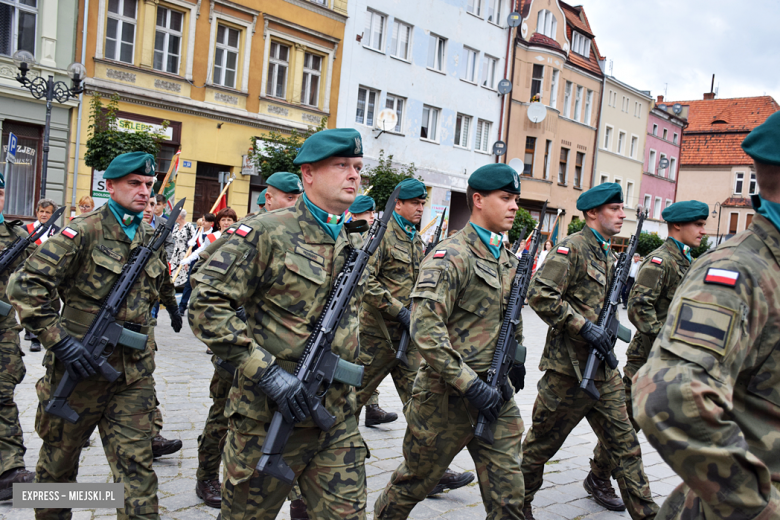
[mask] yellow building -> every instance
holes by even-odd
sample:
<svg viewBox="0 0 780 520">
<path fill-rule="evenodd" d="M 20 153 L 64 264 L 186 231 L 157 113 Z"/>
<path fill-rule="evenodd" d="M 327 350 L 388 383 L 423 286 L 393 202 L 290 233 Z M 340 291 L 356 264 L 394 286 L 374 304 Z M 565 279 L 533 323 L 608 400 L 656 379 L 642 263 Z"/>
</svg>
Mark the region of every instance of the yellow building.
<svg viewBox="0 0 780 520">
<path fill-rule="evenodd" d="M 68 193 L 73 195 L 72 206 L 84 195 L 94 195 L 99 205 L 102 200 L 101 172 L 95 172 L 83 162 L 89 131 L 89 96 L 96 91 L 106 97 L 119 93 L 119 127 L 128 131 L 145 126 L 158 129 L 164 120 L 171 122 L 157 162 L 158 178 L 162 180 L 177 149 L 182 153 L 175 199 L 188 198 L 185 207 L 193 220 L 209 210 L 220 192 L 219 172 L 229 172 L 236 177 L 228 193 L 228 203 L 241 217 L 254 208 L 257 194 L 263 189 L 263 179 L 256 175 L 242 175 L 243 158 L 251 147 L 251 137 L 263 137 L 271 131 L 286 133 L 316 125 L 326 116 L 331 127 L 335 124 L 347 0 L 243 0 L 240 4 L 229 0 L 93 0 L 89 4 L 86 56 L 87 75 L 85 100 L 80 123 L 74 112 L 72 129 L 80 127 L 77 151 L 75 131 L 71 132 L 71 152 L 81 158 L 73 191 L 73 171 L 68 172 Z M 79 35 L 84 17 L 82 2 L 79 26 Z"/>
</svg>

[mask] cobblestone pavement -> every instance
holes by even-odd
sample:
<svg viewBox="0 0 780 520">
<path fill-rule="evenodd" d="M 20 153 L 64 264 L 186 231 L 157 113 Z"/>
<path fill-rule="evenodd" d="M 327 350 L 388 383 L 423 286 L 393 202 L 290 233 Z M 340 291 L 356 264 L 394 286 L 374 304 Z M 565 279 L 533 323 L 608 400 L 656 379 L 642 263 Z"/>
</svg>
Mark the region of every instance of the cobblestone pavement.
<svg viewBox="0 0 780 520">
<path fill-rule="evenodd" d="M 183 440 L 183 448 L 180 452 L 157 459 L 154 465 L 159 481 L 160 514 L 163 519 L 197 520 L 215 518 L 218 511 L 205 506 L 195 494 L 195 474 L 197 466 L 197 441 L 210 405 L 208 389 L 213 369 L 203 344 L 196 340 L 187 327 L 178 335 L 171 331 L 167 314 L 162 311 L 156 333 L 159 349 L 156 374 L 157 390 L 165 421 L 163 436 Z M 589 459 L 596 444 L 596 436 L 584 420 L 571 434 L 562 448 L 547 465 L 543 488 L 535 495 L 534 514 L 538 520 L 630 518 L 628 514 L 607 511 L 593 501 L 583 489 L 582 482 L 589 470 Z M 374 501 L 402 459 L 401 445 L 405 429 L 401 403 L 389 378 L 380 387 L 380 403 L 384 409 L 398 413 L 399 421 L 373 428 L 360 427 L 371 450 L 371 458 L 366 461 L 369 517 L 373 517 Z M 485 518 L 485 514 L 476 481 L 470 485 L 426 500 L 412 511 L 410 519 L 440 518 L 454 520 Z M 41 442 L 33 428 L 37 403 L 34 384 L 44 373 L 41 363 L 44 353 L 29 353 L 29 342 L 22 341 L 28 373 L 15 394 L 28 449 L 25 459 L 29 470 L 34 468 Z M 527 427 L 530 427 L 536 384 L 541 375 L 537 368 L 548 328 L 529 307 L 523 311 L 525 343 L 529 348 L 529 371 L 526 381 L 526 390 L 515 396 Z M 658 505 L 681 481 L 640 434 L 644 464 Z M 113 482 L 97 431 L 90 447 L 82 450 L 78 482 Z M 25 520 L 34 518 L 32 509 L 12 509 L 10 501 L 0 504 L 0 519 Z M 83 520 L 115 518 L 115 510 L 73 510 L 73 520 Z M 474 465 L 465 449 L 453 462 L 453 470 L 474 472 Z M 618 342 L 617 355 L 624 366 L 626 344 Z M 280 519 L 289 520 L 289 508 L 286 503 L 279 515 Z M 621 323 L 633 328 L 622 309 Z"/>
</svg>

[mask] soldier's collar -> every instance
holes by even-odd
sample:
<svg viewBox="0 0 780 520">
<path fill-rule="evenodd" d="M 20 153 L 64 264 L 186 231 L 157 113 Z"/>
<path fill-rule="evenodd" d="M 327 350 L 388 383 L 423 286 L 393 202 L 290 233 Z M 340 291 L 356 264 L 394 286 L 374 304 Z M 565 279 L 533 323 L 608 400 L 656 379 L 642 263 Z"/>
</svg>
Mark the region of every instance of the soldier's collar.
<svg viewBox="0 0 780 520">
<path fill-rule="evenodd" d="M 304 240 L 308 244 L 334 244 L 336 241 L 326 232 L 306 206 L 304 202 L 303 197 L 299 197 L 295 207 L 295 211 L 297 218 Z"/>
<path fill-rule="evenodd" d="M 488 248 L 483 242 L 474 226 L 471 222 L 468 222 L 467 226 L 463 229 L 466 234 L 466 242 L 475 255 L 482 259 L 492 262 L 498 262 Z"/>
</svg>

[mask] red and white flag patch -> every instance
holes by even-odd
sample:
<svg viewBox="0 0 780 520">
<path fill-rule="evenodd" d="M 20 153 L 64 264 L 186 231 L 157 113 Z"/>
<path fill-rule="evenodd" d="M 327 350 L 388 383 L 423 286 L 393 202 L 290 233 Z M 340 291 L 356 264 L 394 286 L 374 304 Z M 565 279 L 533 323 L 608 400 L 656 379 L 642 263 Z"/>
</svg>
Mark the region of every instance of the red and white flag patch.
<svg viewBox="0 0 780 520">
<path fill-rule="evenodd" d="M 739 272 L 728 270 L 712 268 L 709 268 L 705 277 L 705 283 L 718 284 L 730 287 L 735 287 L 736 284 L 739 277 Z"/>
<path fill-rule="evenodd" d="M 661 265 L 663 261 L 663 259 L 658 257 L 653 257 L 651 260 L 652 263 L 659 265 Z"/>
<path fill-rule="evenodd" d="M 561 246 L 557 248 L 557 252 L 561 254 L 568 255 L 569 253 L 569 248 Z"/>
<path fill-rule="evenodd" d="M 244 224 L 242 224 L 235 230 L 236 234 L 242 237 L 246 237 L 252 230 L 252 228 Z"/>
<path fill-rule="evenodd" d="M 233 234 L 235 231 L 236 230 L 232 228 L 228 228 L 226 231 L 227 234 Z"/>
<path fill-rule="evenodd" d="M 79 233 L 71 228 L 67 227 L 62 230 L 62 234 L 68 238 L 73 239 L 78 235 L 78 234 Z"/>
<path fill-rule="evenodd" d="M 438 250 L 436 251 L 435 252 L 433 258 L 444 258 L 446 255 L 447 251 L 445 250 Z"/>
</svg>

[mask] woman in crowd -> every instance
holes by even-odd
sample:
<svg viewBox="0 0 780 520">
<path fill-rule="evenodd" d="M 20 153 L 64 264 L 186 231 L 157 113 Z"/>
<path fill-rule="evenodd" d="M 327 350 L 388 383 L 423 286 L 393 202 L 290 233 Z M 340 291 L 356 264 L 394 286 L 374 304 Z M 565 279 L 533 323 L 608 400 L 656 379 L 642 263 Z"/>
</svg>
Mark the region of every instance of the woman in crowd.
<svg viewBox="0 0 780 520">
<path fill-rule="evenodd" d="M 175 245 L 173 254 L 170 260 L 172 274 L 175 274 L 184 257 L 188 248 L 188 243 L 195 235 L 197 231 L 194 225 L 186 220 L 187 214 L 186 210 L 182 209 L 177 220 L 172 233 L 174 237 Z M 174 282 L 174 287 L 179 287 L 186 283 L 187 279 L 188 266 L 183 266 L 177 278 Z"/>
</svg>

